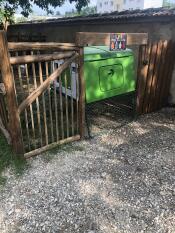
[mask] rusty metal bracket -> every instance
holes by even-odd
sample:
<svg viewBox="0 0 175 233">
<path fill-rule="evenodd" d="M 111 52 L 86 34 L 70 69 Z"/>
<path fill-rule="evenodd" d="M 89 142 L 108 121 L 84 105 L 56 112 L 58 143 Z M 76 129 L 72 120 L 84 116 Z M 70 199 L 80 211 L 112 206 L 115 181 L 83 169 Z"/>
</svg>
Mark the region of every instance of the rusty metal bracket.
<svg viewBox="0 0 175 233">
<path fill-rule="evenodd" d="M 4 84 L 2 83 L 0 83 L 0 94 L 5 95 L 6 94 L 6 90 Z"/>
</svg>

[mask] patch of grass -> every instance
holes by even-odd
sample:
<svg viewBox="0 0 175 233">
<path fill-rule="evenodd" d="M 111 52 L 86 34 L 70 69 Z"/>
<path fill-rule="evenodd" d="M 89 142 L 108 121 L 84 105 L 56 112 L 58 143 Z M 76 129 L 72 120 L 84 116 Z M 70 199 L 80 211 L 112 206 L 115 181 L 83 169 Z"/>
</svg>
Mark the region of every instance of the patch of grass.
<svg viewBox="0 0 175 233">
<path fill-rule="evenodd" d="M 11 146 L 8 145 L 4 137 L 0 133 L 0 185 L 4 185 L 6 181 L 6 177 L 3 176 L 3 172 L 8 168 L 12 168 L 16 176 L 20 176 L 25 171 L 28 166 L 28 164 L 26 160 L 20 156 L 15 155 L 12 150 Z"/>
</svg>

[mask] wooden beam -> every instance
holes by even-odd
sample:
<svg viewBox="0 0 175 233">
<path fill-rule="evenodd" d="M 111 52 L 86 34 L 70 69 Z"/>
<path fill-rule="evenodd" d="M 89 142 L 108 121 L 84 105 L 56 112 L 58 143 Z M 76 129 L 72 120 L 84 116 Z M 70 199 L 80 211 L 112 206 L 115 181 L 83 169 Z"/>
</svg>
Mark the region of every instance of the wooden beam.
<svg viewBox="0 0 175 233">
<path fill-rule="evenodd" d="M 46 54 L 42 55 L 30 55 L 14 57 L 10 57 L 10 61 L 11 65 L 22 64 L 26 64 L 35 62 L 39 62 L 57 60 L 68 58 L 74 55 L 76 53 L 74 52 L 65 52 L 63 53 Z"/>
<path fill-rule="evenodd" d="M 35 156 L 49 150 L 54 148 L 60 145 L 62 145 L 66 143 L 69 143 L 75 141 L 80 140 L 80 135 L 76 135 L 59 141 L 57 142 L 52 143 L 43 147 L 27 153 L 24 156 L 25 158 L 29 158 L 33 156 Z"/>
<path fill-rule="evenodd" d="M 28 106 L 38 97 L 43 93 L 56 78 L 59 77 L 64 70 L 80 55 L 76 54 L 67 60 L 47 78 L 43 83 L 28 96 L 20 105 L 18 109 L 20 114 L 27 106 Z"/>
<path fill-rule="evenodd" d="M 79 91 L 80 89 L 79 94 L 79 130 L 81 138 L 82 139 L 84 138 L 85 132 L 85 88 L 84 71 L 84 53 L 83 48 L 81 48 L 79 54 L 80 54 L 79 59 Z"/>
<path fill-rule="evenodd" d="M 9 42 L 8 45 L 9 50 L 11 51 L 15 51 L 32 50 L 69 50 L 78 50 L 77 46 L 75 44 L 71 43 L 59 43 L 53 42 L 41 43 L 23 42 Z"/>
<path fill-rule="evenodd" d="M 22 137 L 20 120 L 16 98 L 15 90 L 14 85 L 14 79 L 11 68 L 9 56 L 7 38 L 6 39 L 6 34 L 4 31 L 0 31 L 0 66 L 2 75 L 2 79 L 5 86 L 6 92 L 7 107 L 9 119 L 9 129 L 12 141 L 13 149 L 16 154 L 24 154 L 24 151 Z"/>
<path fill-rule="evenodd" d="M 107 33 L 89 32 L 78 32 L 76 35 L 76 39 L 78 47 L 79 46 L 83 46 L 92 45 L 97 46 L 104 45 L 109 46 L 110 44 L 110 34 L 112 33 Z M 148 33 L 126 33 L 127 35 L 127 45 L 146 45 L 148 42 Z"/>
</svg>

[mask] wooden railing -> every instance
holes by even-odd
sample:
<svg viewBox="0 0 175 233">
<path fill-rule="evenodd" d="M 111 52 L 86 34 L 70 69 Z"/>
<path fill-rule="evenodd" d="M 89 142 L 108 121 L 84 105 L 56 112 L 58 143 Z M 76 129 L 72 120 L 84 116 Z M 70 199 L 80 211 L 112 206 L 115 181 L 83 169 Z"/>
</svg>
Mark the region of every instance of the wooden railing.
<svg viewBox="0 0 175 233">
<path fill-rule="evenodd" d="M 62 43 L 7 43 L 5 32 L 0 32 L 0 42 L 1 48 L 0 52 L 2 79 L 6 90 L 7 108 L 9 119 L 9 130 L 14 151 L 18 154 L 25 154 L 25 157 L 30 157 L 55 146 L 64 143 L 80 139 L 84 136 L 84 89 L 83 74 L 81 66 L 84 64 L 80 60 L 83 48 L 74 44 Z M 74 84 L 72 80 L 72 63 L 74 64 Z M 58 68 L 53 66 L 59 62 Z"/>
</svg>

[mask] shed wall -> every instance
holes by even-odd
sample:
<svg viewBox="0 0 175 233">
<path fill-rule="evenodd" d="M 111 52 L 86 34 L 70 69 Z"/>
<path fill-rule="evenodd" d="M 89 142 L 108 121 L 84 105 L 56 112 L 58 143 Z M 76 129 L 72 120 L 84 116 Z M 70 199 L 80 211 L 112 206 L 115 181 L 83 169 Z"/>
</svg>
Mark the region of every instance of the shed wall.
<svg viewBox="0 0 175 233">
<path fill-rule="evenodd" d="M 136 18 L 135 22 L 133 18 L 130 23 L 128 21 L 120 23 L 116 21 L 114 22 L 111 21 L 99 22 L 94 23 L 95 19 L 91 24 L 86 21 L 82 22 L 69 22 L 61 23 L 55 22 L 26 24 L 12 25 L 8 27 L 8 41 L 35 41 L 58 42 L 66 42 L 75 43 L 76 37 L 76 32 L 116 32 L 141 33 L 145 32 L 149 34 L 149 40 L 152 42 L 160 40 L 175 40 L 175 21 L 170 18 L 165 18 L 157 20 L 152 19 L 146 16 L 145 19 L 141 19 L 139 23 Z M 173 74 L 172 82 L 170 90 L 170 102 L 175 103 L 175 70 Z"/>
</svg>

